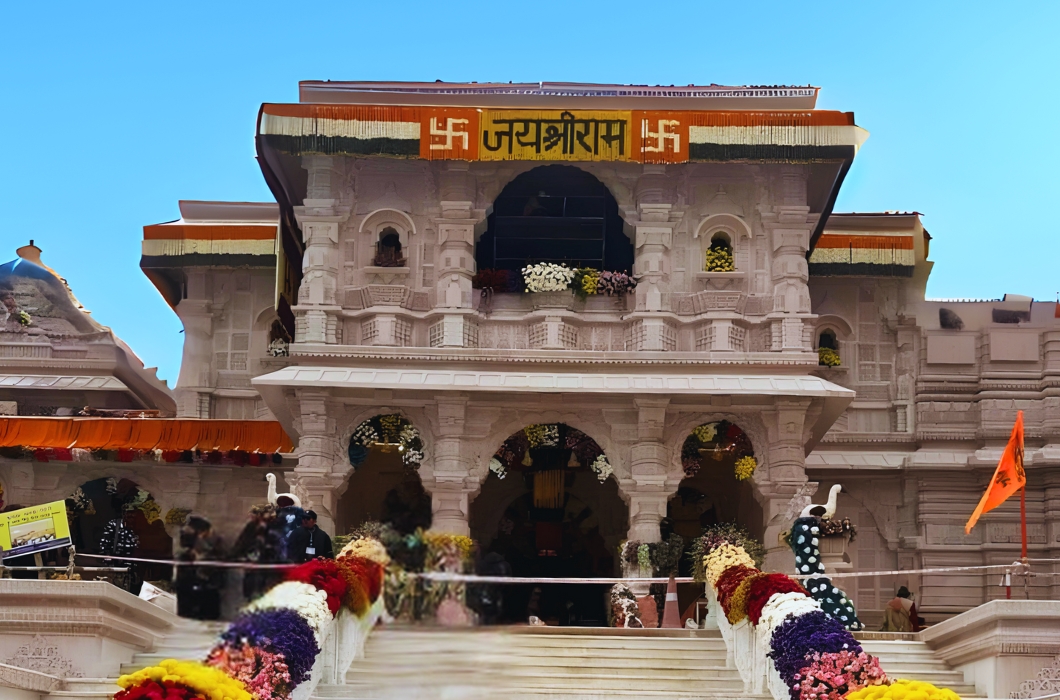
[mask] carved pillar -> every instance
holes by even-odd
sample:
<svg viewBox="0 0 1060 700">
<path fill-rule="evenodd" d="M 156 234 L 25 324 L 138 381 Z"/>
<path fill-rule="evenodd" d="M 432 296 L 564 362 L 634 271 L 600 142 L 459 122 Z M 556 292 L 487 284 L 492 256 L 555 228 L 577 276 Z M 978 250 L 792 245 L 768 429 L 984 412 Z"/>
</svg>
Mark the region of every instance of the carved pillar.
<svg viewBox="0 0 1060 700">
<path fill-rule="evenodd" d="M 470 535 L 469 520 L 469 495 L 478 487 L 477 480 L 471 474 L 471 465 L 466 455 L 465 440 L 467 413 L 467 397 L 440 397 L 436 399 L 437 421 L 437 431 L 434 447 L 433 470 L 433 484 L 427 486 L 432 494 L 432 529 L 458 535 Z"/>
<path fill-rule="evenodd" d="M 185 291 L 186 297 L 180 301 L 175 310 L 184 327 L 184 340 L 181 366 L 175 390 L 178 418 L 210 418 L 210 389 L 213 385 L 212 358 L 212 334 L 213 320 L 206 273 L 201 270 L 188 271 Z"/>
<path fill-rule="evenodd" d="M 298 304 L 294 309 L 296 320 L 296 342 L 337 343 L 339 336 L 339 314 L 341 307 L 336 297 L 340 259 L 338 247 L 340 225 L 349 217 L 349 209 L 337 205 L 331 158 L 324 156 L 308 156 L 303 158 L 303 166 L 308 172 L 307 196 L 301 207 L 295 207 L 295 213 L 302 231 L 305 248 L 302 266 L 303 277 L 298 296 Z"/>
<path fill-rule="evenodd" d="M 298 463 L 294 470 L 285 472 L 284 476 L 292 492 L 300 497 L 304 509 L 317 511 L 319 527 L 334 535 L 336 506 L 339 497 L 344 490 L 345 477 L 347 470 L 341 447 L 336 437 L 337 427 L 334 415 L 338 408 L 330 402 L 326 391 L 298 391 L 298 398 L 300 425 L 299 443 L 295 452 L 298 458 Z"/>
<path fill-rule="evenodd" d="M 808 264 L 806 258 L 810 236 L 816 217 L 811 217 L 807 203 L 806 183 L 807 175 L 806 170 L 798 166 L 786 166 L 781 171 L 776 203 L 768 217 L 763 217 L 772 245 L 772 277 L 774 297 L 774 312 L 772 316 L 772 347 L 773 351 L 796 350 L 808 350 L 813 347 L 804 330 L 804 319 L 812 317 L 808 284 Z"/>
<path fill-rule="evenodd" d="M 638 413 L 637 440 L 631 447 L 631 473 L 635 485 L 630 494 L 630 526 L 628 539 L 646 542 L 657 542 L 661 539 L 660 522 L 665 517 L 672 484 L 668 483 L 669 453 L 662 441 L 669 399 L 654 399 L 640 398 L 634 400 Z"/>
<path fill-rule="evenodd" d="M 441 201 L 442 217 L 434 221 L 438 233 L 439 247 L 436 290 L 436 308 L 445 309 L 439 330 L 433 333 L 432 345 L 446 347 L 473 346 L 475 333 L 469 328 L 472 305 L 472 278 L 475 272 L 474 246 L 476 225 L 482 220 L 481 213 L 472 209 L 472 201 Z M 458 172 L 447 172 L 443 182 L 443 192 L 452 195 L 463 191 Z M 466 163 L 456 164 L 466 167 Z"/>
<path fill-rule="evenodd" d="M 777 399 L 773 409 L 762 414 L 766 423 L 768 439 L 768 471 L 759 469 L 754 476 L 755 495 L 763 509 L 764 519 L 763 541 L 767 552 L 764 570 L 789 571 L 793 564 L 788 546 L 780 541 L 779 535 L 789 528 L 792 521 L 786 517 L 786 512 L 793 497 L 808 480 L 805 471 L 805 429 L 807 415 L 811 403 L 809 399 L 782 399 Z"/>
</svg>

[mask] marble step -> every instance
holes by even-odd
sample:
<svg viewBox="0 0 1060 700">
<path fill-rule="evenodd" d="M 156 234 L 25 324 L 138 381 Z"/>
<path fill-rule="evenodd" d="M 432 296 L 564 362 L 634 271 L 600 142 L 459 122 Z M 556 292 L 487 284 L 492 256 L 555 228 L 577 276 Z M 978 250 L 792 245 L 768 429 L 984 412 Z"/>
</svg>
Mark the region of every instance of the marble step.
<svg viewBox="0 0 1060 700">
<path fill-rule="evenodd" d="M 611 698 L 624 698 L 632 700 L 643 698 L 664 698 L 668 700 L 772 700 L 771 696 L 745 693 L 741 690 L 712 692 L 709 688 L 697 689 L 687 688 L 680 691 L 653 689 L 595 689 L 496 687 L 457 685 L 441 687 L 433 685 L 406 686 L 394 688 L 378 687 L 367 689 L 338 685 L 318 686 L 312 698 L 316 700 L 495 700 L 499 698 L 517 698 L 521 700 L 607 700 Z"/>
<path fill-rule="evenodd" d="M 70 700 L 110 700 L 115 692 L 121 689 L 116 684 L 117 679 L 99 678 L 66 678 L 64 684 L 64 689 L 43 694 L 42 698 L 49 700 L 57 699 Z M 4 690 L 0 688 L 0 698 Z"/>
</svg>

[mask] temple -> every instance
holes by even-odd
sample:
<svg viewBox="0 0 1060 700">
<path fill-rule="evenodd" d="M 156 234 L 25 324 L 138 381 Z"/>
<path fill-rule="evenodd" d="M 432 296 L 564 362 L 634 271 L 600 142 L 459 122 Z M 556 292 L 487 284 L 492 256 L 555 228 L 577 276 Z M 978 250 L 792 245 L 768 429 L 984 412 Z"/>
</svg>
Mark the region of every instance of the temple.
<svg viewBox="0 0 1060 700">
<path fill-rule="evenodd" d="M 835 517 L 850 523 L 825 554 L 833 571 L 890 571 L 844 584 L 862 619 L 876 630 L 899 585 L 915 590 L 920 614 L 934 624 L 1006 595 L 993 572 L 900 573 L 919 569 L 1009 563 L 1020 557 L 1019 502 L 1006 503 L 967 536 L 963 527 L 992 476 L 1018 410 L 1025 414 L 1028 530 L 1031 557 L 1060 558 L 1060 315 L 1056 305 L 1009 294 L 985 300 L 927 300 L 930 238 L 917 212 L 834 213 L 842 183 L 867 135 L 850 113 L 816 109 L 817 87 L 651 87 L 560 83 L 484 84 L 301 82 L 298 103 L 261 105 L 255 134 L 258 161 L 274 203 L 180 201 L 180 220 L 144 226 L 142 269 L 185 325 L 182 367 L 172 392 L 145 371 L 129 350 L 72 303 L 56 274 L 36 284 L 48 301 L 28 298 L 18 265 L 0 268 L 5 320 L 0 319 L 0 408 L 10 416 L 63 416 L 82 406 L 156 411 L 160 419 L 279 424 L 291 441 L 260 435 L 253 447 L 268 459 L 118 460 L 40 464 L 40 451 L 68 446 L 6 439 L 0 474 L 6 503 L 61 500 L 92 479 L 127 479 L 149 490 L 161 513 L 208 511 L 218 531 L 234 538 L 272 470 L 333 535 L 379 520 L 468 536 L 506 561 L 517 577 L 611 577 L 627 570 L 618 552 L 623 541 L 655 543 L 677 533 L 689 541 L 713 523 L 736 522 L 766 545 L 765 570 L 791 571 L 791 551 L 781 537 L 805 504 L 841 483 Z M 18 321 L 20 310 L 63 302 L 69 330 Z M 1057 600 L 1060 578 L 1030 578 L 1026 597 Z M 574 601 L 583 622 L 600 619 L 592 601 Z M 682 606 L 699 595 L 681 589 Z"/>
</svg>

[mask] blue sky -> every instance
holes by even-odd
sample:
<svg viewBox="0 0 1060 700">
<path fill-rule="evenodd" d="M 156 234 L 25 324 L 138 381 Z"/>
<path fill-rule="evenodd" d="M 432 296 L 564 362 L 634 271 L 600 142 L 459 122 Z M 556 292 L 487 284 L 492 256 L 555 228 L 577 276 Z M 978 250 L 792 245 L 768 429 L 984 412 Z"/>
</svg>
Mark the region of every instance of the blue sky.
<svg viewBox="0 0 1060 700">
<path fill-rule="evenodd" d="M 367 79 L 479 81 L 570 81 L 669 84 L 813 84 L 823 87 L 818 107 L 855 112 L 857 122 L 871 133 L 840 194 L 836 211 L 918 210 L 934 238 L 930 252 L 936 264 L 928 290 L 933 297 L 992 297 L 1015 292 L 1053 300 L 1060 285 L 1055 269 L 1060 252 L 1054 208 L 1060 183 L 1060 151 L 1055 134 L 1060 105 L 1054 83 L 1060 60 L 1060 3 L 910 2 L 864 3 L 718 2 L 390 2 L 238 3 L 5 3 L 0 9 L 0 123 L 6 139 L 0 160 L 0 259 L 12 259 L 14 248 L 33 238 L 98 321 L 110 326 L 172 385 L 180 368 L 181 323 L 138 269 L 142 225 L 176 219 L 178 199 L 266 200 L 270 197 L 254 160 L 253 135 L 256 112 L 262 101 L 296 101 L 299 79 Z"/>
</svg>

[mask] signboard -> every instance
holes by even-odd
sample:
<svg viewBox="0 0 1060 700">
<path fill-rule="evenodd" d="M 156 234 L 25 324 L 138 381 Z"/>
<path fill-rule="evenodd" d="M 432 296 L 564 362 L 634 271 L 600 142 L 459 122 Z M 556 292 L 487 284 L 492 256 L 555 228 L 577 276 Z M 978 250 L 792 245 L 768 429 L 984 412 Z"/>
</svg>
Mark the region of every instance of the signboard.
<svg viewBox="0 0 1060 700">
<path fill-rule="evenodd" d="M 289 155 L 343 155 L 479 161 L 628 161 L 644 163 L 726 162 L 739 160 L 793 162 L 839 161 L 852 158 L 867 134 L 854 124 L 853 114 L 828 111 L 751 111 L 553 110 L 313 104 L 265 104 L 262 109 L 257 132 L 268 147 Z"/>
<path fill-rule="evenodd" d="M 4 559 L 60 548 L 66 548 L 72 543 L 64 500 L 40 505 L 0 514 L 0 545 Z"/>
</svg>

